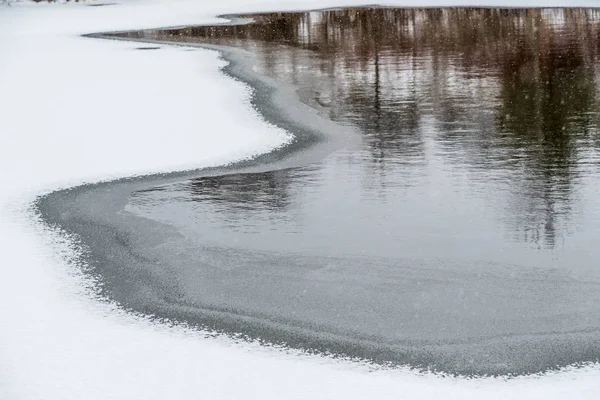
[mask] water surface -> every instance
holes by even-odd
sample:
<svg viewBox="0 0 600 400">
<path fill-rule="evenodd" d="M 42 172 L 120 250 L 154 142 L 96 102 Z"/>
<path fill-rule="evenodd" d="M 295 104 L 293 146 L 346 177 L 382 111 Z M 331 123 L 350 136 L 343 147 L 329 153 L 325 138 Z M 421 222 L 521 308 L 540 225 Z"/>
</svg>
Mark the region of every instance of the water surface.
<svg viewBox="0 0 600 400">
<path fill-rule="evenodd" d="M 337 123 L 352 145 L 339 144 L 317 161 L 281 169 L 263 161 L 260 172 L 230 170 L 184 179 L 146 181 L 128 189 L 126 201 L 111 211 L 126 219 L 126 243 L 140 259 L 133 274 L 148 283 L 113 281 L 112 296 L 130 308 L 296 347 L 463 374 L 510 374 L 533 373 L 580 362 L 600 360 L 600 150 L 598 90 L 600 11 L 581 9 L 423 9 L 359 8 L 327 11 L 249 15 L 231 25 L 156 30 L 119 34 L 130 39 L 228 46 L 251 52 L 254 71 L 294 87 L 300 99 L 319 115 Z M 98 188 L 86 195 L 89 203 L 113 196 Z M 124 274 L 106 267 L 98 274 L 110 284 L 110 274 Z M 160 296 L 140 295 L 160 286 Z"/>
</svg>

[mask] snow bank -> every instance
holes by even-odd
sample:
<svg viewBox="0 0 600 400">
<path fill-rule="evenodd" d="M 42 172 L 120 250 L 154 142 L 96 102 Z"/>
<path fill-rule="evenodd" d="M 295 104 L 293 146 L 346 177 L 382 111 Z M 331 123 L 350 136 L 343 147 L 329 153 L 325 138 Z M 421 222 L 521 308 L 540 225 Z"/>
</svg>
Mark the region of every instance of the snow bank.
<svg viewBox="0 0 600 400">
<path fill-rule="evenodd" d="M 33 217 L 28 206 L 37 195 L 63 187 L 129 175 L 215 165 L 255 155 L 285 144 L 290 135 L 265 123 L 248 105 L 248 89 L 217 72 L 222 63 L 216 52 L 163 47 L 155 51 L 138 51 L 139 44 L 82 38 L 77 35 L 98 31 L 217 22 L 215 15 L 232 12 L 301 9 L 363 3 L 351 0 L 259 0 L 224 0 L 208 4 L 199 0 L 133 0 L 110 6 L 90 7 L 86 4 L 44 4 L 18 3 L 0 10 L 0 399 L 236 399 L 243 398 L 328 399 L 341 398 L 416 399 L 562 399 L 570 396 L 579 399 L 597 398 L 600 393 L 600 370 L 597 366 L 534 377 L 511 379 L 457 379 L 405 371 L 369 371 L 364 367 L 316 356 L 300 356 L 221 338 L 209 338 L 185 328 L 156 325 L 85 295 L 89 281 L 67 262 L 77 251 L 75 243 L 45 230 Z M 482 1 L 407 1 L 396 3 L 413 6 L 454 4 L 475 5 Z M 529 5 L 562 5 L 558 0 L 533 1 Z M 525 5 L 519 1 L 491 2 L 485 4 Z M 597 5 L 596 1 L 578 0 L 577 5 Z"/>
</svg>

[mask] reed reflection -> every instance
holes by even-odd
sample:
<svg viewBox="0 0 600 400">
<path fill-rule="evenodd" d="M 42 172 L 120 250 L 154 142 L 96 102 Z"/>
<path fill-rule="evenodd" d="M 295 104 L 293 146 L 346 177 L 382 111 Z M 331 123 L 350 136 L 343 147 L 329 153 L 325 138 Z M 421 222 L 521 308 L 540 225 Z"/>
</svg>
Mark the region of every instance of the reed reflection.
<svg viewBox="0 0 600 400">
<path fill-rule="evenodd" d="M 290 219 L 288 213 L 292 200 L 288 189 L 293 182 L 293 177 L 287 170 L 253 174 L 239 174 L 196 179 L 189 182 L 182 190 L 189 191 L 191 201 L 207 201 L 214 205 L 215 209 L 221 216 L 226 226 L 234 229 L 246 220 L 249 214 L 258 219 L 265 218 L 265 222 Z"/>
</svg>

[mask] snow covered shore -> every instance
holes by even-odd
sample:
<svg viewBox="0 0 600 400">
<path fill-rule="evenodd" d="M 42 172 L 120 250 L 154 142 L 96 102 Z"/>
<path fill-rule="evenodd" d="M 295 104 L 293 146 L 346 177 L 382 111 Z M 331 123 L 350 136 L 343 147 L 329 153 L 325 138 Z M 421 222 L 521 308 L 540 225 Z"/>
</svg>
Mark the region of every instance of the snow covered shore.
<svg viewBox="0 0 600 400">
<path fill-rule="evenodd" d="M 366 368 L 318 357 L 297 356 L 218 338 L 208 338 L 187 329 L 154 325 L 142 318 L 131 316 L 86 295 L 85 289 L 90 283 L 68 261 L 77 249 L 61 236 L 48 234 L 29 212 L 29 205 L 37 195 L 64 187 L 130 175 L 195 168 L 229 162 L 271 150 L 289 140 L 289 134 L 266 124 L 248 106 L 248 89 L 218 72 L 222 62 L 215 52 L 162 47 L 159 51 L 137 51 L 138 44 L 81 38 L 80 34 L 103 31 L 217 22 L 215 15 L 236 12 L 310 8 L 365 3 L 353 0 L 261 1 L 226 0 L 213 4 L 190 0 L 134 0 L 103 7 L 90 7 L 86 4 L 42 4 L 16 3 L 12 7 L 0 6 L 0 295 L 0 399 L 63 399 L 242 398 L 331 399 L 335 398 L 488 399 L 529 399 L 596 398 L 600 393 L 600 368 L 595 366 L 537 377 L 518 378 L 508 381 L 501 379 L 464 380 L 402 371 L 366 372 Z M 395 2 L 404 5 L 525 5 L 520 2 L 444 1 L 426 2 L 412 0 Z M 561 5 L 565 1 L 529 1 L 536 6 Z M 579 1 L 577 5 L 600 5 L 597 1 Z"/>
</svg>

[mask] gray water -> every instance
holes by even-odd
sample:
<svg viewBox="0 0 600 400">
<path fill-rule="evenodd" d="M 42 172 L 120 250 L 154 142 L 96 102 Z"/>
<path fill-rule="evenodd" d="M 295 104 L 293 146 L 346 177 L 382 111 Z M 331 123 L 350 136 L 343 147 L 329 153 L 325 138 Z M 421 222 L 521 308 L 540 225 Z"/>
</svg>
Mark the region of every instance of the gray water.
<svg viewBox="0 0 600 400">
<path fill-rule="evenodd" d="M 117 38 L 219 48 L 231 63 L 225 72 L 255 87 L 253 104 L 268 120 L 293 132 L 297 140 L 290 146 L 263 157 L 226 168 L 118 181 L 54 193 L 40 200 L 39 209 L 48 222 L 78 235 L 87 246 L 88 271 L 100 280 L 104 294 L 131 309 L 216 330 L 308 350 L 460 374 L 526 374 L 600 359 L 600 181 L 598 84 L 600 12 L 593 10 L 395 9 L 365 8 L 302 13 L 248 15 L 255 23 L 230 26 L 185 28 L 122 33 Z"/>
</svg>

